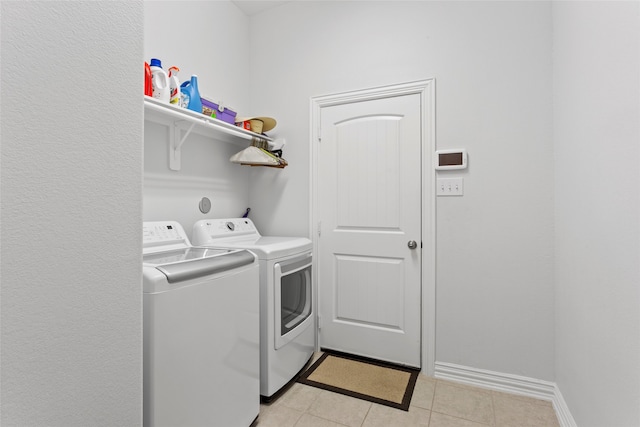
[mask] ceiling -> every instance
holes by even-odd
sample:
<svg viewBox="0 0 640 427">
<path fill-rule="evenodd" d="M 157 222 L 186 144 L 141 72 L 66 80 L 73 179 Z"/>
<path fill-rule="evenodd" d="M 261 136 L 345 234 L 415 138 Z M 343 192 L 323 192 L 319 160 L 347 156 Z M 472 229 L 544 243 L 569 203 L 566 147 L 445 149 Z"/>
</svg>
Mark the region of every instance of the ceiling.
<svg viewBox="0 0 640 427">
<path fill-rule="evenodd" d="M 251 16 L 264 11 L 270 9 L 274 8 L 292 0 L 278 1 L 274 1 L 266 0 L 262 1 L 250 0 L 231 0 L 246 16 Z"/>
</svg>

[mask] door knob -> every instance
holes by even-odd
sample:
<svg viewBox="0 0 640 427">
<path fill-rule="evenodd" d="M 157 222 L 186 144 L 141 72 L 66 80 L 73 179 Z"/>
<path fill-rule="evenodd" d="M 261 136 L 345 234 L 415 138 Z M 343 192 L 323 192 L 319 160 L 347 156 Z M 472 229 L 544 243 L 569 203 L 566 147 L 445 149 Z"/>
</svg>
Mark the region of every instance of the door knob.
<svg viewBox="0 0 640 427">
<path fill-rule="evenodd" d="M 411 249 L 415 249 L 417 248 L 417 244 L 416 241 L 412 240 L 411 239 L 408 243 L 408 247 Z"/>
</svg>

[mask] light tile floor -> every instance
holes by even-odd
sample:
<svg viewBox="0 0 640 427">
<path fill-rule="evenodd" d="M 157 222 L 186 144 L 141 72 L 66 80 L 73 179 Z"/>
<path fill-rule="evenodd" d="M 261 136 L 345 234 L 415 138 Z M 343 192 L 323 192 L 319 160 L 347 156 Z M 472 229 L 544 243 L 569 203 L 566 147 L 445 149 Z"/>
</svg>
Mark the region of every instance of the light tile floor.
<svg viewBox="0 0 640 427">
<path fill-rule="evenodd" d="M 414 426 L 427 427 L 559 427 L 551 402 L 520 396 L 503 393 L 432 378 L 420 375 L 416 384 L 408 412 L 350 397 L 305 385 L 296 383 L 276 400 L 269 404 L 261 404 L 259 417 L 254 427 L 410 427 Z"/>
</svg>

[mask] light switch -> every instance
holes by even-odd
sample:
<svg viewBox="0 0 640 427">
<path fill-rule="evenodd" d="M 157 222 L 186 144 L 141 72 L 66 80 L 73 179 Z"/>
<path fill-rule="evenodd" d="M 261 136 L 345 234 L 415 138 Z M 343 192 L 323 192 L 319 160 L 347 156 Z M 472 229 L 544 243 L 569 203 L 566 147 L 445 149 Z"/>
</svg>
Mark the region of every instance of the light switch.
<svg viewBox="0 0 640 427">
<path fill-rule="evenodd" d="M 437 178 L 437 196 L 463 196 L 463 178 Z"/>
</svg>

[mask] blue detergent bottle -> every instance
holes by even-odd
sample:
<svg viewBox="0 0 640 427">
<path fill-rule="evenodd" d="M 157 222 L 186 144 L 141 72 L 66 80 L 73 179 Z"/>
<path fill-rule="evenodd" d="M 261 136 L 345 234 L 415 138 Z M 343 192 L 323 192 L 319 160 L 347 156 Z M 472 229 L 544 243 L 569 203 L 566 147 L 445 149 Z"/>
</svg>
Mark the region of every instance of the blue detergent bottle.
<svg viewBox="0 0 640 427">
<path fill-rule="evenodd" d="M 192 75 L 190 81 L 186 81 L 181 84 L 180 89 L 184 96 L 185 107 L 189 109 L 197 112 L 202 114 L 202 103 L 198 87 L 197 79 L 197 75 Z"/>
</svg>

